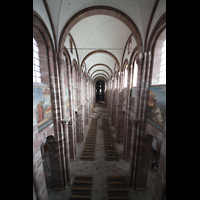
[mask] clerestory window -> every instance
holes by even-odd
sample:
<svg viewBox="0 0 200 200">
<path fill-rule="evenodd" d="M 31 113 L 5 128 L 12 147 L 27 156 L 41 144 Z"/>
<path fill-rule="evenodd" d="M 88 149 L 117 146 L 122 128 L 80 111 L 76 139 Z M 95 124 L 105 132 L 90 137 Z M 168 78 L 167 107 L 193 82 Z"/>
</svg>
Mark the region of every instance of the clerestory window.
<svg viewBox="0 0 200 200">
<path fill-rule="evenodd" d="M 41 76 L 40 69 L 39 56 L 39 52 L 37 43 L 33 37 L 33 82 L 37 82 L 41 83 Z"/>
</svg>

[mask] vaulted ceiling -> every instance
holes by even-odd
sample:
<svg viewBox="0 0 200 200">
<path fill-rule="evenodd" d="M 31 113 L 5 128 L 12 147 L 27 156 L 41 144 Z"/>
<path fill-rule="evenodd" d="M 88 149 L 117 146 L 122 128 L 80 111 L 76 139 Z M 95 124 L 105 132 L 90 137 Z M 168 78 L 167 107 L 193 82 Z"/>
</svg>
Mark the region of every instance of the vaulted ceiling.
<svg viewBox="0 0 200 200">
<path fill-rule="evenodd" d="M 123 52 L 127 39 L 131 33 L 128 27 L 123 23 L 117 19 L 113 17 L 102 15 L 97 15 L 95 16 L 91 16 L 84 19 L 77 23 L 70 31 L 70 32 L 74 39 L 78 53 L 79 57 L 79 62 L 81 63 L 84 61 L 86 65 L 86 69 L 89 74 L 93 77 L 98 74 L 104 74 L 107 79 L 111 76 L 114 71 L 115 62 L 120 63 L 122 58 Z"/>
<path fill-rule="evenodd" d="M 121 65 L 124 49 L 127 41 L 132 32 L 126 24 L 113 16 L 101 15 L 95 15 L 86 17 L 77 23 L 69 30 L 76 46 L 79 59 L 80 66 L 85 62 L 87 72 L 92 78 L 101 77 L 101 76 L 108 80 L 114 72 L 115 65 Z M 117 9 L 123 12 L 130 17 L 137 27 L 141 36 L 144 46 L 144 42 L 148 29 L 148 25 L 151 17 L 151 23 L 149 27 L 149 35 L 160 16 L 166 11 L 166 0 L 143 0 L 55 0 L 33 0 L 33 8 L 41 17 L 49 30 L 55 47 L 58 49 L 60 35 L 65 25 L 73 15 L 85 8 L 102 5 L 103 6 L 109 6 Z M 155 3 L 157 5 L 152 17 L 151 16 Z"/>
</svg>

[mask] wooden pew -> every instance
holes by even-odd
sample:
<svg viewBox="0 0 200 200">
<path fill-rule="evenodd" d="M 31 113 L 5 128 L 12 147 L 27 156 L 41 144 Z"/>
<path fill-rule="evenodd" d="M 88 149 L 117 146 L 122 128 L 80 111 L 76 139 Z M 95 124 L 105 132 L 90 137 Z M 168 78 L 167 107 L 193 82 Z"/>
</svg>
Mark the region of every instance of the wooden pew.
<svg viewBox="0 0 200 200">
<path fill-rule="evenodd" d="M 132 199 L 128 196 L 108 196 L 108 200 L 114 200 L 123 199 L 121 200 L 126 199 Z"/>
<path fill-rule="evenodd" d="M 91 199 L 91 195 L 70 195 L 69 199 L 71 200 L 72 199 L 85 199 L 90 200 Z"/>
<path fill-rule="evenodd" d="M 78 184 L 87 185 L 91 185 L 93 181 L 90 181 L 86 180 L 88 181 L 82 180 L 74 180 L 73 184 Z"/>
</svg>

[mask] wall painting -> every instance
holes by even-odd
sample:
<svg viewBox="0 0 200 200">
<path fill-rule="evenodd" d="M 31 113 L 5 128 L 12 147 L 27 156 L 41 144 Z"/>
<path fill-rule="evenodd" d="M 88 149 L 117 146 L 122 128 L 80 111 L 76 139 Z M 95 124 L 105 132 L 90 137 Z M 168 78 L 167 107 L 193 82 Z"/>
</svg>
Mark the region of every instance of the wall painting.
<svg viewBox="0 0 200 200">
<path fill-rule="evenodd" d="M 38 128 L 39 131 L 46 127 L 47 126 L 51 123 L 52 123 L 52 118 L 51 103 L 50 92 L 50 88 L 48 87 L 33 87 L 34 98 L 34 102 L 36 111 L 36 116 Z"/>
<path fill-rule="evenodd" d="M 157 128 L 161 131 L 164 131 L 164 127 L 166 116 L 166 85 L 161 85 L 163 86 L 157 85 L 155 86 L 151 86 L 150 89 L 148 105 L 147 117 L 147 121 L 151 124 Z"/>
</svg>

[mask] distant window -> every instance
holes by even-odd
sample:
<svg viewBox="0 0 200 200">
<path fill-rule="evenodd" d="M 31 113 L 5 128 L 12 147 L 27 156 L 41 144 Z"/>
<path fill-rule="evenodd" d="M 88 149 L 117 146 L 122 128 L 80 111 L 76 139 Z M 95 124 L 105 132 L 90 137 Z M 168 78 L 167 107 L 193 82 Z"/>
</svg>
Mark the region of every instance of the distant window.
<svg viewBox="0 0 200 200">
<path fill-rule="evenodd" d="M 101 88 L 99 91 L 101 92 Z"/>
<path fill-rule="evenodd" d="M 134 65 L 133 78 L 133 85 L 131 86 L 136 87 L 137 83 L 137 76 L 138 70 L 138 66 L 136 62 L 136 61 L 135 59 Z"/>
<path fill-rule="evenodd" d="M 37 43 L 33 37 L 33 82 L 40 82 L 41 84 L 41 76 L 40 69 L 39 56 L 39 52 Z"/>
</svg>

